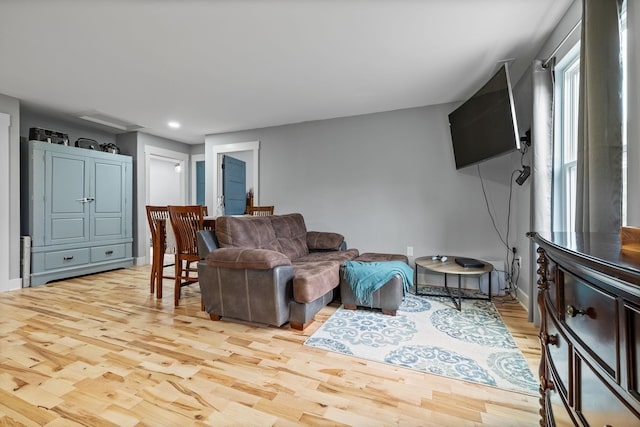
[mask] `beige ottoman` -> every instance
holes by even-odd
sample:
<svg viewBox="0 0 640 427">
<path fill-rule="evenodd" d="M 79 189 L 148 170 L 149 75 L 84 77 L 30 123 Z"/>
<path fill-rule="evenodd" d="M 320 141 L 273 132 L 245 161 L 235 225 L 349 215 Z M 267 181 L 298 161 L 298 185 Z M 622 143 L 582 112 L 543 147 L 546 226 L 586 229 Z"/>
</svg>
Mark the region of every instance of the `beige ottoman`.
<svg viewBox="0 0 640 427">
<path fill-rule="evenodd" d="M 353 293 L 350 285 L 344 277 L 343 271 L 345 267 L 341 267 L 340 272 L 340 285 L 341 301 L 345 309 L 354 310 L 359 306 L 380 309 L 385 314 L 395 316 L 404 296 L 402 278 L 398 273 L 381 287 L 373 293 L 371 304 L 367 304 L 357 299 Z M 396 254 L 364 253 L 353 261 L 370 262 L 395 261 L 402 261 L 408 264 L 407 256 Z"/>
</svg>

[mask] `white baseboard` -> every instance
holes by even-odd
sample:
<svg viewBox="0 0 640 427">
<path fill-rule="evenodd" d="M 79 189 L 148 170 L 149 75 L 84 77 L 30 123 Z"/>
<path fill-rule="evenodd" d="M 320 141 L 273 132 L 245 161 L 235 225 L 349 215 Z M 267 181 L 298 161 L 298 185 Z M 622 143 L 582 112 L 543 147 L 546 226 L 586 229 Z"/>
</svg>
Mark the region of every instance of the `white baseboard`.
<svg viewBox="0 0 640 427">
<path fill-rule="evenodd" d="M 150 263 L 149 259 L 145 256 L 141 257 L 135 257 L 134 260 L 134 265 L 137 266 L 146 265 L 150 264 Z"/>
<path fill-rule="evenodd" d="M 17 290 L 22 288 L 22 280 L 21 278 L 18 278 L 14 279 L 10 279 L 8 280 L 4 283 L 0 284 L 0 292 L 5 292 L 10 291 Z"/>
</svg>

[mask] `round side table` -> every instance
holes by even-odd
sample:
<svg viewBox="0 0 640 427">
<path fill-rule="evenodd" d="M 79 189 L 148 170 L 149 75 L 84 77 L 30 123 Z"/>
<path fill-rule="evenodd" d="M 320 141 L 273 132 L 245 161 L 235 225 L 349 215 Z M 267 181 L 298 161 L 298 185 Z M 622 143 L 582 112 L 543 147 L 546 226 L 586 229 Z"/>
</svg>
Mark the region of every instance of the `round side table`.
<svg viewBox="0 0 640 427">
<path fill-rule="evenodd" d="M 461 310 L 461 300 L 466 299 L 491 300 L 491 273 L 494 267 L 491 263 L 481 260 L 476 260 L 484 264 L 484 266 L 475 268 L 468 267 L 464 267 L 456 263 L 455 259 L 463 257 L 451 255 L 446 255 L 446 262 L 439 259 L 435 259 L 431 256 L 420 257 L 415 259 L 415 275 L 414 279 L 415 289 L 415 294 L 422 296 L 443 296 L 440 294 L 433 294 L 419 293 L 418 288 L 418 271 L 420 268 L 429 273 L 436 273 L 444 275 L 444 288 L 458 310 Z M 488 298 L 475 297 L 471 296 L 463 296 L 461 290 L 461 280 L 462 276 L 474 276 L 480 278 L 485 274 L 489 274 Z M 448 286 L 447 279 L 448 274 L 454 274 L 458 276 L 457 295 L 453 293 Z"/>
</svg>

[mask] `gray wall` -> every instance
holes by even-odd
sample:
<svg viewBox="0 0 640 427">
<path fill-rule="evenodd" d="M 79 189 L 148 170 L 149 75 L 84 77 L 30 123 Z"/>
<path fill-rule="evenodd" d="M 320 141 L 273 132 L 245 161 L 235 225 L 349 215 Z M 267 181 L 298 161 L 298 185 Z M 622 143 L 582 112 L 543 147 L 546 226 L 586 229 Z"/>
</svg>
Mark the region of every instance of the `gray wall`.
<svg viewBox="0 0 640 427">
<path fill-rule="evenodd" d="M 305 217 L 308 229 L 342 232 L 350 245 L 362 251 L 406 253 L 407 246 L 413 246 L 415 256 L 438 254 L 458 254 L 491 260 L 504 259 L 505 252 L 494 230 L 486 208 L 480 181 L 474 167 L 461 171 L 455 170 L 447 117 L 456 105 L 447 104 L 238 132 L 206 136 L 207 146 L 260 140 L 260 203 L 275 204 L 277 213 L 301 212 Z M 497 208 L 497 221 L 506 226 L 506 207 L 512 162 L 503 158 L 486 162 L 482 169 L 492 178 L 485 181 L 488 197 Z"/>
</svg>

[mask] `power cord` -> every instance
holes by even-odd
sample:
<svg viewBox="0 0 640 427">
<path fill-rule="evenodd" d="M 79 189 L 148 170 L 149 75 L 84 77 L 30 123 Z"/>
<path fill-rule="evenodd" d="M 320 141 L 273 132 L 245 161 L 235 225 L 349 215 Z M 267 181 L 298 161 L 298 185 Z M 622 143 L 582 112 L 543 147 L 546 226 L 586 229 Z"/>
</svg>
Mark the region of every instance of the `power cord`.
<svg viewBox="0 0 640 427">
<path fill-rule="evenodd" d="M 483 194 L 488 212 L 494 228 L 500 240 L 506 249 L 506 260 L 505 265 L 509 266 L 509 271 L 505 271 L 506 279 L 506 290 L 513 298 L 517 298 L 517 282 L 519 278 L 519 273 L 520 269 L 516 262 L 516 248 L 509 245 L 510 223 L 514 177 L 516 173 L 522 173 L 522 171 L 517 169 L 512 172 L 510 178 L 507 218 L 507 227 L 505 237 L 503 237 L 498 228 L 493 214 L 490 207 L 479 163 L 477 168 L 481 183 Z M 525 145 L 522 151 L 521 164 L 523 164 L 523 160 L 527 150 Z M 513 279 L 515 276 L 515 283 Z"/>
</svg>

